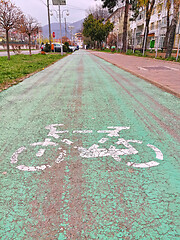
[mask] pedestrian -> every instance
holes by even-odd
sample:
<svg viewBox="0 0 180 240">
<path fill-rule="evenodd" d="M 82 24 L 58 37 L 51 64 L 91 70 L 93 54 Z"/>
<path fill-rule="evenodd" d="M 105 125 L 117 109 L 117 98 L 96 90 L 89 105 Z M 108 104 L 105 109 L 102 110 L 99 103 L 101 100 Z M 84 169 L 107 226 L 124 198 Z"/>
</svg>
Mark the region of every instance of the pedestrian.
<svg viewBox="0 0 180 240">
<path fill-rule="evenodd" d="M 51 51 L 54 52 L 54 44 L 52 42 L 51 47 Z"/>
</svg>

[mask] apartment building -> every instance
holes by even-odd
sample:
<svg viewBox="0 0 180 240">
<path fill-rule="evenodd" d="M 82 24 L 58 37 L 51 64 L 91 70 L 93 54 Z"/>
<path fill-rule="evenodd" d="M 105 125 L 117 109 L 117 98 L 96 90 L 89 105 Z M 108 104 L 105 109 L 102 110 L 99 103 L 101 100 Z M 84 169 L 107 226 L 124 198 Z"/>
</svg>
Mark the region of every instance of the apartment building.
<svg viewBox="0 0 180 240">
<path fill-rule="evenodd" d="M 157 0 L 153 9 L 149 25 L 149 32 L 147 40 L 147 47 L 150 48 L 150 42 L 154 39 L 155 43 L 154 47 L 163 48 L 163 43 L 165 38 L 167 26 L 167 16 L 166 1 L 165 1 L 160 5 L 158 0 Z M 136 20 L 134 21 L 128 21 L 128 45 L 133 46 L 136 48 L 142 48 L 143 39 L 145 28 L 145 10 L 142 9 L 139 14 Z M 114 23 L 114 27 L 113 32 L 117 37 L 118 35 L 118 47 L 122 47 L 123 24 L 124 22 L 124 4 L 120 4 L 122 5 L 114 11 L 109 17 L 110 22 Z M 174 48 L 178 48 L 178 43 L 180 36 L 180 18 L 179 21 L 177 25 L 175 39 L 174 44 Z M 170 23 L 172 19 L 173 10 L 173 7 L 171 7 L 170 12 Z M 129 19 L 131 19 L 133 14 L 130 8 L 129 10 Z"/>
<path fill-rule="evenodd" d="M 167 26 L 167 11 L 165 1 L 164 2 L 161 6 L 157 0 L 153 9 L 149 25 L 149 32 L 147 40 L 147 47 L 150 48 L 150 41 L 153 40 L 155 41 L 155 47 L 162 48 L 163 48 L 163 43 L 165 38 Z M 130 25 L 131 33 L 133 37 L 135 48 L 141 48 L 142 46 L 143 39 L 145 28 L 145 11 L 143 10 L 142 9 L 136 21 L 131 22 Z M 176 30 L 175 40 L 174 44 L 174 48 L 178 48 L 179 28 L 179 22 L 178 22 Z M 170 13 L 170 23 L 172 19 L 173 9 L 171 6 Z"/>
<path fill-rule="evenodd" d="M 124 17 L 125 8 L 124 3 L 120 5 L 107 19 L 107 21 L 109 20 L 110 22 L 114 24 L 114 28 L 112 32 L 110 33 L 113 33 L 117 38 L 117 44 L 118 48 L 122 48 L 123 31 Z M 128 20 L 128 36 L 131 37 L 130 35 L 131 35 L 130 23 Z M 130 14 L 129 15 L 130 17 Z"/>
<path fill-rule="evenodd" d="M 82 33 L 76 33 L 75 36 L 75 44 L 79 46 L 79 48 L 83 48 L 83 37 Z"/>
</svg>

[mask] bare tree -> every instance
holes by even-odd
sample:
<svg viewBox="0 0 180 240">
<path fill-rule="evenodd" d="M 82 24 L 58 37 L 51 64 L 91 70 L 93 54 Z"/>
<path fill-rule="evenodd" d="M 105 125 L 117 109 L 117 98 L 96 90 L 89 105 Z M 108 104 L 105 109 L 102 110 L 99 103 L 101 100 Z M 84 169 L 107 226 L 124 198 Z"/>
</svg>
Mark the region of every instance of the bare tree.
<svg viewBox="0 0 180 240">
<path fill-rule="evenodd" d="M 117 35 L 112 33 L 110 33 L 107 39 L 107 43 L 110 48 L 110 50 L 112 46 L 116 46 L 117 44 Z"/>
<path fill-rule="evenodd" d="M 96 5 L 96 7 L 92 7 L 87 10 L 86 13 L 87 11 L 87 15 L 88 17 L 91 13 L 93 16 L 96 20 L 107 19 L 109 15 L 109 13 L 107 9 L 102 7 L 102 5 Z"/>
<path fill-rule="evenodd" d="M 7 46 L 8 60 L 10 60 L 9 42 L 9 31 L 17 28 L 19 24 L 23 14 L 22 13 L 20 9 L 16 7 L 13 3 L 10 2 L 10 0 L 1 0 L 0 5 L 0 25 L 3 30 L 5 30 L 6 34 L 6 42 Z"/>
<path fill-rule="evenodd" d="M 37 34 L 39 30 L 39 25 L 37 21 L 38 20 L 36 20 L 30 16 L 26 17 L 25 16 L 21 19 L 21 23 L 19 28 L 20 32 L 24 33 L 28 36 L 29 48 L 29 53 L 31 57 L 31 37 L 33 34 Z"/>
</svg>

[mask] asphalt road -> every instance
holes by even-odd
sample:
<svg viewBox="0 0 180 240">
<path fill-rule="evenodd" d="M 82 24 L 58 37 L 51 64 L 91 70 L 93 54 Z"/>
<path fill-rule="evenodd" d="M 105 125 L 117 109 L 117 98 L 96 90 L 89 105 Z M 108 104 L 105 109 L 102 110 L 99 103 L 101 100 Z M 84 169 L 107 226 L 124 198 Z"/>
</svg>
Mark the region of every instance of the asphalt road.
<svg viewBox="0 0 180 240">
<path fill-rule="evenodd" d="M 78 51 L 20 83 L 0 93 L 0 126 L 1 194 L 2 202 L 1 209 L 2 213 L 0 239 L 7 239 L 50 239 L 57 240 L 69 239 L 73 240 L 80 239 L 111 239 L 116 240 L 123 239 L 157 239 L 168 240 L 179 239 L 179 185 L 180 133 L 180 108 L 179 99 L 99 58 L 84 51 Z"/>
<path fill-rule="evenodd" d="M 0 57 L 3 56 L 7 56 L 7 52 L 5 50 L 4 52 L 0 52 Z M 19 53 L 22 54 L 29 55 L 29 51 L 25 50 L 27 51 L 23 51 L 23 50 Z M 36 54 L 40 53 L 40 50 L 32 50 L 32 54 Z M 16 53 L 12 52 L 10 52 L 10 55 L 16 55 Z"/>
</svg>

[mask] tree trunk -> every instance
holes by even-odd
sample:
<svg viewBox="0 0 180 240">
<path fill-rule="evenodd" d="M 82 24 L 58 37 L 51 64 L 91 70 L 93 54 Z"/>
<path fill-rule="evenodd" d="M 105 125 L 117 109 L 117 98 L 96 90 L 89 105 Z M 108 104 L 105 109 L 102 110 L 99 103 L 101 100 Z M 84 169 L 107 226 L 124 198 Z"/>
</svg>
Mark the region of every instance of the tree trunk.
<svg viewBox="0 0 180 240">
<path fill-rule="evenodd" d="M 177 23 L 178 23 L 179 15 L 179 10 L 180 4 L 179 0 L 176 3 L 175 1 L 173 6 L 174 8 L 173 14 L 173 18 L 171 22 L 169 33 L 168 41 L 167 45 L 167 49 L 165 58 L 171 57 L 171 55 L 174 43 L 175 36 Z"/>
<path fill-rule="evenodd" d="M 32 55 L 31 52 L 31 36 L 32 35 L 28 34 L 29 40 L 29 55 L 31 56 Z"/>
<path fill-rule="evenodd" d="M 124 18 L 123 33 L 123 45 L 122 52 L 123 52 L 125 53 L 127 49 L 127 34 L 128 28 L 127 30 L 128 26 L 128 21 L 129 5 L 129 0 L 125 0 L 125 11 Z"/>
<path fill-rule="evenodd" d="M 170 21 L 169 17 L 170 11 L 170 7 L 168 4 L 167 9 L 167 26 L 166 35 L 164 41 L 163 48 L 166 49 L 167 49 L 168 37 L 169 37 L 170 27 Z"/>
<path fill-rule="evenodd" d="M 171 24 L 169 34 L 169 40 L 167 44 L 167 49 L 165 58 L 171 57 L 171 55 L 174 43 L 176 28 L 177 23 L 176 18 L 173 18 Z"/>
<path fill-rule="evenodd" d="M 145 48 L 145 52 L 147 48 L 147 43 L 149 31 L 149 23 L 151 18 L 152 12 L 155 2 L 155 0 L 152 0 L 151 4 L 149 0 L 146 6 L 146 24 L 145 29 L 146 29 L 148 30 L 144 31 L 144 35 L 142 48 L 142 50 L 144 46 L 144 42 L 146 38 Z M 150 4 L 150 9 L 149 7 Z"/>
<path fill-rule="evenodd" d="M 7 48 L 8 60 L 10 60 L 10 55 L 9 42 L 9 33 L 7 29 L 6 32 L 6 44 Z"/>
</svg>

